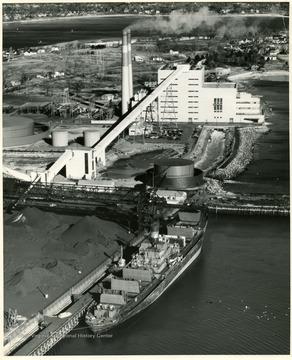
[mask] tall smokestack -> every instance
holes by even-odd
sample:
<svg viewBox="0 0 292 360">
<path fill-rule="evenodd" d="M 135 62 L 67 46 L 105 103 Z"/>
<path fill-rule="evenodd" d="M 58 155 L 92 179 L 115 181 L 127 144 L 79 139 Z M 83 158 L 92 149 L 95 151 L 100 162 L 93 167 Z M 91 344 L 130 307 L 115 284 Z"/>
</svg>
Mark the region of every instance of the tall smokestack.
<svg viewBox="0 0 292 360">
<path fill-rule="evenodd" d="M 129 76 L 128 55 L 128 49 L 127 38 L 128 30 L 124 29 L 123 31 L 122 40 L 122 114 L 125 114 L 128 110 L 128 105 L 130 96 L 129 95 Z"/>
<path fill-rule="evenodd" d="M 131 45 L 131 31 L 132 30 L 128 29 L 127 37 L 128 49 L 128 63 L 129 81 L 129 98 L 132 98 L 133 96 L 133 83 L 132 66 L 132 62 Z"/>
</svg>

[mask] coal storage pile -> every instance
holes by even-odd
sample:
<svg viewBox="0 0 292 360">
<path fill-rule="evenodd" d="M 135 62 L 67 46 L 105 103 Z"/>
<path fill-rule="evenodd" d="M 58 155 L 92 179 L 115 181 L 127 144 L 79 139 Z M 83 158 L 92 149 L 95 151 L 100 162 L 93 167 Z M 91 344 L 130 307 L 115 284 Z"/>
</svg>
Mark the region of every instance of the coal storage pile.
<svg viewBox="0 0 292 360">
<path fill-rule="evenodd" d="M 129 235 L 126 230 L 125 230 L 118 225 L 108 221 L 102 220 L 94 216 L 85 216 L 76 223 L 72 225 L 62 233 L 56 241 L 52 241 L 47 245 L 46 250 L 51 257 L 55 257 L 64 261 L 70 259 L 78 261 L 83 257 L 95 255 L 97 257 L 105 253 L 112 253 L 118 249 L 118 245 L 116 241 L 118 238 L 122 238 L 126 241 L 129 240 Z"/>
<path fill-rule="evenodd" d="M 31 269 L 25 269 L 15 274 L 13 278 L 9 281 L 8 285 L 12 291 L 17 295 L 21 296 L 25 296 L 29 294 L 38 292 L 39 287 L 51 286 L 55 286 L 58 281 L 60 280 L 58 276 L 46 269 L 38 267 L 35 267 Z"/>
</svg>

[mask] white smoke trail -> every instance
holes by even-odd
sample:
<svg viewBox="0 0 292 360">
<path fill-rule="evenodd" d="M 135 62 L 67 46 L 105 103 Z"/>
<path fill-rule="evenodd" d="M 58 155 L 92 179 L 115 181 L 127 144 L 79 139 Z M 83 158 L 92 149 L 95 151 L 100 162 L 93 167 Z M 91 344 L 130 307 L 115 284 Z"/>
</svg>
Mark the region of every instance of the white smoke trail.
<svg viewBox="0 0 292 360">
<path fill-rule="evenodd" d="M 156 17 L 140 21 L 131 25 L 130 27 L 133 31 L 137 31 L 147 33 L 158 33 L 164 35 L 188 34 L 200 27 L 204 29 L 214 30 L 217 35 L 221 37 L 226 36 L 232 37 L 245 36 L 249 34 L 254 35 L 257 31 L 257 27 L 250 26 L 246 26 L 244 20 L 239 17 L 223 17 L 213 12 L 209 11 L 208 7 L 204 6 L 197 13 L 185 13 L 175 10 L 170 13 L 169 17 Z"/>
</svg>

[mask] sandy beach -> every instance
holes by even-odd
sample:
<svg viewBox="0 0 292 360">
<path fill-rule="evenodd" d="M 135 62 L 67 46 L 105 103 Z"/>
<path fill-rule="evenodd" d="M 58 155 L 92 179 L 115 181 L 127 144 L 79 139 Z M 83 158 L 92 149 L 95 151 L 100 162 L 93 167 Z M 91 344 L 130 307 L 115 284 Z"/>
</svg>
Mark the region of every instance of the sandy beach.
<svg viewBox="0 0 292 360">
<path fill-rule="evenodd" d="M 1 22 L 5 25 L 7 24 L 20 23 L 30 23 L 35 22 L 33 23 L 45 22 L 73 20 L 87 18 L 89 19 L 94 18 L 115 17 L 145 17 L 162 16 L 160 15 L 136 14 L 97 14 L 91 15 L 93 14 L 89 14 L 85 15 L 66 16 L 54 17 L 42 17 L 38 18 L 21 20 L 11 21 L 5 21 Z"/>
<path fill-rule="evenodd" d="M 261 80 L 282 81 L 289 81 L 289 71 L 285 70 L 272 70 L 263 72 L 252 71 L 235 74 L 228 77 L 228 80 L 233 81 L 237 81 L 254 79 Z"/>
<path fill-rule="evenodd" d="M 44 17 L 31 19 L 11 21 L 1 21 L 5 25 L 11 23 L 18 23 L 41 22 L 45 21 L 49 22 L 52 21 L 76 19 L 86 18 L 90 18 L 113 17 L 161 17 L 168 16 L 171 14 L 162 14 L 164 15 L 158 14 L 154 15 L 148 14 L 142 13 L 144 14 L 131 14 L 97 14 L 91 15 L 93 14 L 79 15 L 70 16 L 50 17 Z M 277 17 L 288 18 L 290 16 L 272 13 L 270 14 L 215 14 L 209 16 L 218 17 Z"/>
</svg>

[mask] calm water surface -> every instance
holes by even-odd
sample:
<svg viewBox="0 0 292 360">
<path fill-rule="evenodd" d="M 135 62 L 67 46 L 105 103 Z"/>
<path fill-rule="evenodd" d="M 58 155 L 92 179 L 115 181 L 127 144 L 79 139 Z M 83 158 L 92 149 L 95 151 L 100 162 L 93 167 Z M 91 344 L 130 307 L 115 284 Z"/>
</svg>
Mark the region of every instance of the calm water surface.
<svg viewBox="0 0 292 360">
<path fill-rule="evenodd" d="M 262 95 L 265 102 L 267 102 L 273 111 L 272 115 L 267 119 L 268 125 L 271 131 L 267 134 L 261 137 L 255 146 L 254 151 L 254 158 L 252 162 L 244 172 L 235 179 L 236 183 L 225 185 L 225 189 L 233 191 L 245 191 L 257 193 L 270 193 L 289 194 L 289 104 L 289 82 L 275 81 L 265 81 L 261 80 L 254 83 L 250 92 L 257 95 Z"/>
<path fill-rule="evenodd" d="M 112 337 L 102 339 L 87 337 L 91 334 L 82 321 L 69 337 L 55 346 L 48 355 L 124 355 L 213 354 L 289 354 L 289 312 L 290 301 L 289 276 L 289 221 L 285 218 L 222 216 L 210 216 L 202 255 L 197 262 L 190 266 L 182 276 L 150 307 L 122 325 L 107 332 Z"/>
<path fill-rule="evenodd" d="M 56 20 L 44 20 L 40 22 L 25 22 L 3 23 L 3 47 L 8 49 L 11 45 L 14 48 L 21 48 L 33 46 L 37 46 L 44 45 L 77 40 L 110 39 L 120 39 L 122 29 L 134 23 L 140 22 L 144 19 L 150 19 L 146 16 L 115 16 L 87 17 L 75 19 L 69 18 L 60 18 Z M 279 17 L 273 18 L 256 16 L 254 17 L 240 17 L 244 22 L 247 27 L 256 27 L 261 31 L 269 32 L 289 29 L 289 19 Z M 149 36 L 149 33 L 146 33 L 141 30 L 137 30 L 132 34 L 135 36 Z M 225 16 L 219 24 L 220 28 L 229 17 Z M 194 35 L 200 34 L 201 29 L 195 29 L 193 32 Z"/>
</svg>

